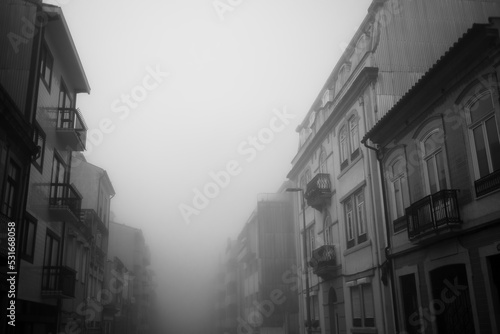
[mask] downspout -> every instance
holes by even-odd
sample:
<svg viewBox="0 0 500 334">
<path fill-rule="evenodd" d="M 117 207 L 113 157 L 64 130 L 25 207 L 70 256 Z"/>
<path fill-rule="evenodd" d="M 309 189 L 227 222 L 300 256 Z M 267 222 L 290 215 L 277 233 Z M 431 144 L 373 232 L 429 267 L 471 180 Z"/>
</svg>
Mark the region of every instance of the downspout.
<svg viewBox="0 0 500 334">
<path fill-rule="evenodd" d="M 386 257 L 386 261 L 389 261 L 389 269 L 391 273 L 391 277 L 390 281 L 391 287 L 391 293 L 393 308 L 394 323 L 395 327 L 395 332 L 398 333 L 399 331 L 399 325 L 397 307 L 395 293 L 395 286 L 394 281 L 395 279 L 393 269 L 393 259 L 390 253 L 391 243 L 389 225 L 388 219 L 387 198 L 386 189 L 384 180 L 383 167 L 380 155 L 380 151 L 378 148 L 368 145 L 365 139 L 361 141 L 365 147 L 375 152 L 379 166 L 380 177 L 382 192 L 382 196 L 383 208 L 386 221 L 385 228 L 386 226 L 386 238 L 387 246 L 385 249 Z"/>
<path fill-rule="evenodd" d="M 372 161 L 371 156 L 369 153 L 367 156 L 365 168 L 368 174 L 369 181 L 368 185 L 370 189 L 370 194 L 372 210 L 373 215 L 376 217 L 375 193 L 374 192 L 372 170 Z M 374 224 L 375 242 L 375 248 L 374 246 L 375 253 L 376 265 L 379 270 L 382 264 L 380 250 L 380 239 L 379 230 L 377 224 Z M 378 283 L 380 291 L 382 303 L 385 305 L 386 301 L 381 282 L 382 275 L 380 273 L 380 279 Z M 361 102 L 360 102 L 363 112 L 363 117 L 365 129 L 367 129 L 367 120 L 366 113 L 364 105 L 363 97 L 361 97 Z M 387 332 L 387 325 L 388 327 L 386 316 L 385 314 L 382 314 L 383 327 Z"/>
</svg>

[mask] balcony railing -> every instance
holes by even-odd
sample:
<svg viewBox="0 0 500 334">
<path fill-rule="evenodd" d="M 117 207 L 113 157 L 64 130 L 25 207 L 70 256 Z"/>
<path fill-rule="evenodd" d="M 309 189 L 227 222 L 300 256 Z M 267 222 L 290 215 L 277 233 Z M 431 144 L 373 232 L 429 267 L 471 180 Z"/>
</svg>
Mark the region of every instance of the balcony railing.
<svg viewBox="0 0 500 334">
<path fill-rule="evenodd" d="M 70 221 L 74 223 L 79 223 L 82 197 L 72 185 L 65 183 L 52 183 L 50 187 L 50 199 L 49 203 L 51 212 L 55 220 Z"/>
<path fill-rule="evenodd" d="M 408 236 L 410 240 L 420 237 L 426 234 L 434 232 L 443 227 L 453 227 L 461 224 L 460 215 L 457 198 L 457 190 L 443 190 L 428 196 L 427 196 L 416 202 L 406 209 Z"/>
<path fill-rule="evenodd" d="M 500 189 L 500 170 L 497 170 L 476 181 L 475 182 L 475 186 L 476 196 L 479 197 L 487 194 L 496 190 Z"/>
<path fill-rule="evenodd" d="M 329 174 L 325 173 L 318 173 L 307 185 L 305 195 L 306 200 L 307 198 L 307 204 L 317 210 L 320 210 L 329 202 L 332 195 L 331 188 L 331 183 Z"/>
<path fill-rule="evenodd" d="M 336 267 L 336 258 L 335 247 L 332 245 L 324 245 L 312 251 L 312 256 L 308 264 L 313 268 L 313 273 L 323 278 L 327 278 L 333 275 L 332 267 Z"/>
<path fill-rule="evenodd" d="M 74 298 L 75 292 L 76 271 L 68 267 L 64 266 L 43 266 L 42 281 L 42 296 L 48 297 L 65 298 Z"/>
<path fill-rule="evenodd" d="M 86 143 L 87 127 L 81 114 L 79 110 L 75 108 L 57 108 L 57 132 L 60 137 L 64 142 L 67 145 L 74 151 L 84 151 Z"/>
</svg>

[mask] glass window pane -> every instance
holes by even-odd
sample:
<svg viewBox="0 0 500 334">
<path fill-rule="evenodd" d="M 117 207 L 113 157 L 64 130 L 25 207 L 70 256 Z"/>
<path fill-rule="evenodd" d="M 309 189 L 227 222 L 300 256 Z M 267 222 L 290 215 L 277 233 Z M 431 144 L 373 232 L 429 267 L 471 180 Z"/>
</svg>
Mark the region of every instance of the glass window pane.
<svg viewBox="0 0 500 334">
<path fill-rule="evenodd" d="M 473 129 L 473 134 L 475 146 L 477 160 L 479 172 L 479 176 L 480 178 L 488 174 L 489 174 L 489 170 L 486 151 L 482 125 Z"/>
<path fill-rule="evenodd" d="M 356 286 L 352 288 L 351 289 L 352 309 L 353 313 L 353 318 L 357 318 L 360 319 L 361 317 L 361 302 L 359 286 Z"/>
<path fill-rule="evenodd" d="M 430 193 L 432 194 L 438 191 L 438 188 L 436 176 L 436 168 L 435 159 L 436 158 L 432 157 L 431 158 L 427 160 L 427 170 L 429 186 Z"/>
<path fill-rule="evenodd" d="M 362 284 L 363 290 L 364 314 L 365 318 L 365 319 L 374 318 L 375 316 L 374 310 L 373 295 L 372 288 L 370 284 L 364 284 L 363 286 Z"/>
<path fill-rule="evenodd" d="M 447 188 L 446 174 L 445 167 L 444 159 L 444 155 L 442 151 L 441 151 L 436 154 L 437 171 L 438 175 L 439 187 L 439 189 L 442 190 Z"/>
<path fill-rule="evenodd" d="M 424 143 L 425 155 L 429 155 L 430 154 L 439 148 L 440 148 L 443 143 L 443 139 L 442 132 L 441 130 L 435 132 L 430 136 L 426 139 Z"/>
<path fill-rule="evenodd" d="M 486 129 L 488 141 L 489 149 L 492 165 L 492 172 L 500 169 L 500 147 L 499 136 L 495 116 L 486 121 Z"/>
<path fill-rule="evenodd" d="M 403 204 L 403 196 L 401 188 L 401 179 L 397 179 L 393 182 L 394 194 L 394 198 L 396 213 L 396 217 L 394 218 L 398 218 L 402 216 L 404 211 Z"/>
<path fill-rule="evenodd" d="M 489 92 L 483 96 L 470 106 L 469 111 L 470 109 L 470 114 L 472 123 L 476 122 L 477 121 L 492 111 L 493 107 L 491 96 Z"/>
</svg>

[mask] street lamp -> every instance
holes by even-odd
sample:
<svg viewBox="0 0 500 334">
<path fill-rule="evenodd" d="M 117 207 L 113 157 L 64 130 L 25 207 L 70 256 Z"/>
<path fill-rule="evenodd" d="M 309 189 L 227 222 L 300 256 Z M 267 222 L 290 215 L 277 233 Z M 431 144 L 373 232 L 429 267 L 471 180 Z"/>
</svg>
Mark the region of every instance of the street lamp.
<svg viewBox="0 0 500 334">
<path fill-rule="evenodd" d="M 311 325 L 310 304 L 309 281 L 307 265 L 307 253 L 306 230 L 306 226 L 305 205 L 305 201 L 304 190 L 301 188 L 286 188 L 285 191 L 288 192 L 301 192 L 302 203 L 303 225 L 303 246 L 304 260 L 303 258 L 304 263 L 305 273 L 306 295 L 306 303 L 307 325 L 305 325 L 307 333 L 311 333 Z"/>
</svg>

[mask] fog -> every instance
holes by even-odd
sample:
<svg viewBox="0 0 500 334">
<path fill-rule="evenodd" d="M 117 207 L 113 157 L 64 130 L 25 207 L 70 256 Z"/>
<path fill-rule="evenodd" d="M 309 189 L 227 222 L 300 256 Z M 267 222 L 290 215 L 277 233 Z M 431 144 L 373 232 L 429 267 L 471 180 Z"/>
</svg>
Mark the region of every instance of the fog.
<svg viewBox="0 0 500 334">
<path fill-rule="evenodd" d="M 160 305 L 158 312 L 169 333 L 203 333 L 210 316 L 212 285 L 219 258 L 228 238 L 236 237 L 256 204 L 257 194 L 275 192 L 286 178 L 298 146 L 298 134 L 294 131 L 307 112 L 366 12 L 371 1 L 367 0 L 352 2 L 333 0 L 256 1 L 168 0 L 123 1 L 67 0 L 48 2 L 61 6 L 92 89 L 90 95 L 79 95 L 77 102 L 89 128 L 86 157 L 88 161 L 106 169 L 117 193 L 111 203 L 116 222 L 141 228 L 151 252 L 151 268 L 156 272 L 157 294 Z"/>
</svg>

